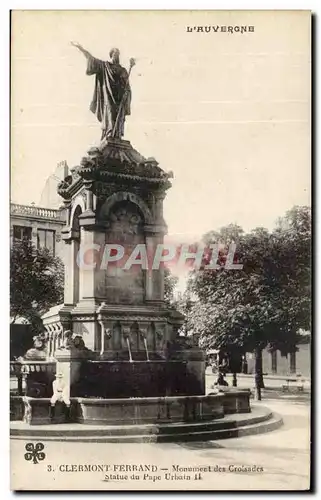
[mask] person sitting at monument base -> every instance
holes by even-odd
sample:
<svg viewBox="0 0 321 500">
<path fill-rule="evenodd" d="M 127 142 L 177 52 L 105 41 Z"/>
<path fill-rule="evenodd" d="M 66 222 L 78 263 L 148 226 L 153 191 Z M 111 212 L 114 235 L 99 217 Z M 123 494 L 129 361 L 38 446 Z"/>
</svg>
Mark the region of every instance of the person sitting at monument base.
<svg viewBox="0 0 321 500">
<path fill-rule="evenodd" d="M 59 402 L 64 403 L 66 408 L 66 413 L 65 413 L 67 420 L 69 417 L 69 413 L 71 402 L 69 396 L 69 389 L 67 385 L 64 380 L 64 376 L 62 372 L 57 373 L 52 385 L 53 389 L 53 394 L 50 400 L 50 418 L 54 417 L 56 403 Z"/>
</svg>

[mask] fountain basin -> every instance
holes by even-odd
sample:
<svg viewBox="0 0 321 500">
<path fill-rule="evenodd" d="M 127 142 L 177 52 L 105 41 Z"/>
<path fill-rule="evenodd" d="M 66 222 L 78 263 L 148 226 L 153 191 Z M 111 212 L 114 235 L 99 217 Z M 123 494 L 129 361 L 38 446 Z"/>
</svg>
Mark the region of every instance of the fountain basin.
<svg viewBox="0 0 321 500">
<path fill-rule="evenodd" d="M 186 368 L 187 363 L 183 360 L 161 360 L 142 361 L 102 360 L 90 360 L 82 363 L 77 383 L 73 384 L 71 391 L 71 395 L 75 397 L 116 399 L 120 398 L 155 397 L 182 395 L 194 394 L 198 394 L 195 389 L 191 375 Z"/>
<path fill-rule="evenodd" d="M 80 423 L 92 425 L 103 424 L 109 425 L 122 424 L 156 423 L 167 422 L 189 422 L 207 420 L 223 417 L 224 413 L 223 401 L 224 395 L 219 394 L 214 396 L 182 396 L 168 397 L 124 398 L 110 399 L 78 398 L 76 421 Z"/>
<path fill-rule="evenodd" d="M 220 393 L 213 395 L 161 397 L 131 398 L 71 398 L 71 409 L 68 421 L 89 425 L 120 425 L 155 424 L 181 422 L 192 422 L 209 421 L 217 418 L 221 418 L 228 413 L 250 413 L 250 391 L 242 390 L 234 390 L 227 393 Z M 50 414 L 50 398 L 34 398 L 26 396 L 20 399 L 24 405 L 24 421 L 32 425 L 40 425 L 53 423 L 61 423 L 66 421 L 66 409 L 62 403 L 56 403 L 54 415 Z M 230 404 L 234 399 L 234 405 Z"/>
</svg>

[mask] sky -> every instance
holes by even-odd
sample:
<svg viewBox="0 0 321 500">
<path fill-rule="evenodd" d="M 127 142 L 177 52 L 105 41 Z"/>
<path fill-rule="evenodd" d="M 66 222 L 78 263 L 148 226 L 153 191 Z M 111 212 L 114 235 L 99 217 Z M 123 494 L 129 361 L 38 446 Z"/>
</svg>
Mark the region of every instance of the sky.
<svg viewBox="0 0 321 500">
<path fill-rule="evenodd" d="M 164 201 L 164 213 L 170 236 L 185 238 L 197 236 L 230 223 L 237 223 L 247 231 L 260 225 L 272 229 L 276 219 L 294 205 L 310 205 L 310 45 L 309 14 L 302 11 L 245 12 L 241 11 L 184 12 L 174 11 L 135 12 L 95 11 L 15 11 L 13 15 L 12 27 L 11 178 L 11 200 L 17 203 L 38 203 L 47 177 L 54 172 L 57 163 L 65 159 L 70 167 L 77 165 L 88 149 L 100 140 L 100 126 L 89 109 L 94 87 L 94 77 L 85 75 L 86 63 L 84 56 L 70 45 L 70 41 L 77 41 L 98 58 L 107 59 L 111 47 L 119 47 L 121 54 L 121 63 L 128 68 L 130 56 L 138 61 L 131 74 L 132 97 L 132 115 L 126 119 L 125 138 L 145 157 L 154 156 L 163 169 L 174 173 L 173 185 Z M 223 26 L 254 25 L 254 32 L 241 33 L 213 32 L 209 33 L 187 32 L 187 26 Z"/>
</svg>

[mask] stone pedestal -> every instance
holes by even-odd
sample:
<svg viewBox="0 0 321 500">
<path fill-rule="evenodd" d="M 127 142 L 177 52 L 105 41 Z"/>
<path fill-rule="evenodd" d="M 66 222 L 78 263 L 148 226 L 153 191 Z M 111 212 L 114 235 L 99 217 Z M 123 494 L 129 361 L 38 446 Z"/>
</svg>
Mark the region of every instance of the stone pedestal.
<svg viewBox="0 0 321 500">
<path fill-rule="evenodd" d="M 170 353 L 170 358 L 183 362 L 186 366 L 186 394 L 191 395 L 200 395 L 205 394 L 205 379 L 206 357 L 205 352 L 200 349 L 195 345 L 193 345 L 193 338 L 178 337 Z"/>
<path fill-rule="evenodd" d="M 110 139 L 98 148 L 91 148 L 78 166 L 71 170 L 71 174 L 58 186 L 58 192 L 64 199 L 67 215 L 62 237 L 66 243 L 67 255 L 65 282 L 65 304 L 60 313 L 61 319 L 74 333 L 82 336 L 88 348 L 102 359 L 130 359 L 145 360 L 163 356 L 168 343 L 175 340 L 177 330 L 183 322 L 183 316 L 165 308 L 164 300 L 164 279 L 162 266 L 153 266 L 157 245 L 162 245 L 167 228 L 163 216 L 163 202 L 167 190 L 171 185 L 168 174 L 160 168 L 155 159 L 146 159 L 132 147 L 129 141 Z"/>
<path fill-rule="evenodd" d="M 58 361 L 57 372 L 61 371 L 70 388 L 70 395 L 81 396 L 85 390 L 87 396 L 108 397 L 109 391 L 100 394 L 99 380 L 88 389 L 77 378 L 96 380 L 101 375 L 105 379 L 117 381 L 117 363 L 122 363 L 122 385 L 113 398 L 125 393 L 127 397 L 153 395 L 146 385 L 149 381 L 154 388 L 162 365 L 168 366 L 164 373 L 165 388 L 158 383 L 156 395 L 205 394 L 205 361 L 203 353 L 198 349 L 184 353 L 177 341 L 178 332 L 184 321 L 183 315 L 167 306 L 164 301 L 164 267 L 154 256 L 162 256 L 164 235 L 168 231 L 163 216 L 163 202 L 167 191 L 171 185 L 169 179 L 171 175 L 162 170 L 154 159 L 145 159 L 128 141 L 110 139 L 98 148 L 91 148 L 77 167 L 71 169 L 71 175 L 59 184 L 58 192 L 63 197 L 66 209 L 66 225 L 61 235 L 66 244 L 67 254 L 65 281 L 65 303 L 58 313 L 62 332 L 61 339 L 63 343 L 66 329 L 81 337 L 89 351 L 90 362 L 77 361 L 72 354 L 63 353 L 58 349 L 54 355 Z M 43 321 L 48 331 L 52 330 L 50 314 Z M 168 369 L 175 365 L 174 376 L 168 376 Z M 124 375 L 130 370 L 134 373 L 131 380 Z"/>
<path fill-rule="evenodd" d="M 63 348 L 56 351 L 55 356 L 57 361 L 56 368 L 56 374 L 62 374 L 62 384 L 64 388 L 64 396 L 69 399 L 72 397 L 77 395 L 77 386 L 79 382 L 80 378 L 81 370 L 81 366 L 86 358 L 86 353 L 80 349 L 79 349 L 72 346 L 68 349 Z"/>
</svg>

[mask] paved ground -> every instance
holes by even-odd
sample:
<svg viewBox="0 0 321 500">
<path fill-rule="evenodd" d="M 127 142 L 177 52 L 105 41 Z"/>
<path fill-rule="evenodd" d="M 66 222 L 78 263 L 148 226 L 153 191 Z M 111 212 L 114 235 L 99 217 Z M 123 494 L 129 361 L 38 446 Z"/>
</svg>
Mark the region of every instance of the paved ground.
<svg viewBox="0 0 321 500">
<path fill-rule="evenodd" d="M 285 402 L 281 400 L 270 400 L 267 405 L 274 411 L 282 415 L 284 420 L 284 426 L 270 433 L 233 439 L 197 443 L 167 444 L 112 444 L 60 443 L 44 442 L 46 455 L 45 460 L 36 465 L 24 459 L 25 442 L 12 440 L 12 487 L 16 489 L 91 489 L 110 490 L 143 489 L 160 490 L 164 489 L 217 490 L 304 490 L 309 488 L 309 406 L 307 402 Z M 156 466 L 156 471 L 147 473 L 144 481 L 142 472 L 123 472 L 115 466 L 140 465 Z M 108 482 L 104 471 L 90 472 L 79 472 L 65 471 L 85 464 L 110 466 L 111 470 L 107 472 Z M 195 472 L 173 470 L 176 466 L 184 468 L 191 467 L 212 467 L 212 472 L 201 472 L 202 479 L 195 479 Z M 132 479 L 133 475 L 139 475 L 142 480 Z M 257 468 L 251 472 L 245 468 Z M 49 466 L 54 470 L 48 471 Z M 266 400 L 261 403 L 266 405 Z"/>
</svg>

